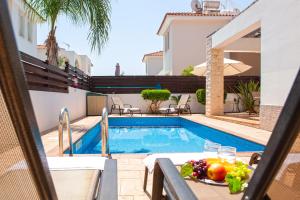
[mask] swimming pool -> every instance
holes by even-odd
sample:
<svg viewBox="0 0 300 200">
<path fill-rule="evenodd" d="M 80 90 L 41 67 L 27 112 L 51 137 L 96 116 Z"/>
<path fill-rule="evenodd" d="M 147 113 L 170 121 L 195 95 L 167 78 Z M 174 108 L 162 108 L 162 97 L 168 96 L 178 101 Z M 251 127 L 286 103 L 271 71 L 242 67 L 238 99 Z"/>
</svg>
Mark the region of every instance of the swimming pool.
<svg viewBox="0 0 300 200">
<path fill-rule="evenodd" d="M 227 146 L 232 146 L 236 147 L 238 152 L 244 152 L 263 151 L 265 146 L 235 136 L 179 117 L 155 117 L 119 118 L 115 118 L 111 117 L 109 120 L 109 143 L 110 153 L 114 154 L 133 153 L 164 153 L 187 152 L 201 152 L 203 149 L 205 139 Z M 98 123 L 94 128 L 90 129 L 83 137 L 74 144 L 73 148 L 75 154 L 101 154 L 101 149 L 100 126 Z"/>
</svg>

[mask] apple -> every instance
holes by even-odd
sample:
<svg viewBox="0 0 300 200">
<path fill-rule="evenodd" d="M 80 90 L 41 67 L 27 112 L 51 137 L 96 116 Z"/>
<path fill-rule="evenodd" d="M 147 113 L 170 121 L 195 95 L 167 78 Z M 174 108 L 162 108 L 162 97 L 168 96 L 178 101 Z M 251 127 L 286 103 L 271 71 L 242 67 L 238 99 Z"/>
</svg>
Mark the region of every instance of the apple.
<svg viewBox="0 0 300 200">
<path fill-rule="evenodd" d="M 227 173 L 225 168 L 222 164 L 218 163 L 213 163 L 208 167 L 207 172 L 207 177 L 212 180 L 217 181 L 222 181 L 224 180 Z"/>
</svg>

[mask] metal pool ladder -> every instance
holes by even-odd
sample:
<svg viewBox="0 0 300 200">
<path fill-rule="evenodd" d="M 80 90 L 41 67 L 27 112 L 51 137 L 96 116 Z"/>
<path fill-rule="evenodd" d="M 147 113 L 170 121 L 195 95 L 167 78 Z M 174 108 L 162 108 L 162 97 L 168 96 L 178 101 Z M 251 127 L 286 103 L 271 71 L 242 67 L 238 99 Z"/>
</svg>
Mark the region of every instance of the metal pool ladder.
<svg viewBox="0 0 300 200">
<path fill-rule="evenodd" d="M 102 118 L 100 122 L 101 127 L 101 131 L 102 147 L 102 156 L 106 156 L 107 153 L 110 157 L 109 143 L 108 126 L 108 112 L 106 107 L 104 107 L 102 111 Z"/>
<path fill-rule="evenodd" d="M 59 155 L 62 156 L 64 152 L 63 151 L 63 133 L 64 125 L 66 125 L 66 128 L 68 133 L 69 151 L 69 155 L 72 156 L 73 154 L 72 137 L 72 132 L 70 126 L 70 122 L 69 113 L 66 107 L 65 107 L 61 109 L 59 117 L 59 129 L 58 127 L 59 135 Z"/>
</svg>

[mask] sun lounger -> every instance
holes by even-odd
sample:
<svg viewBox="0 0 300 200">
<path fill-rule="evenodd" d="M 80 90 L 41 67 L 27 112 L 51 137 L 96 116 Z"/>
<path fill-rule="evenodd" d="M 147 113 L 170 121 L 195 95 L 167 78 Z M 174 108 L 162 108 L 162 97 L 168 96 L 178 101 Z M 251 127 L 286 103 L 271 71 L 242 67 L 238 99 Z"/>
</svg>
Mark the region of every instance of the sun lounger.
<svg viewBox="0 0 300 200">
<path fill-rule="evenodd" d="M 136 108 L 134 107 L 130 104 L 123 104 L 122 100 L 118 97 L 117 96 L 113 96 L 112 99 L 113 106 L 112 104 L 111 109 L 111 114 L 114 110 L 118 110 L 120 115 L 127 113 L 128 113 L 132 116 L 134 113 L 138 113 L 142 115 L 141 109 L 140 108 Z"/>
<path fill-rule="evenodd" d="M 190 96 L 191 95 L 185 94 L 183 95 L 182 95 L 178 103 L 179 104 L 171 104 L 167 107 L 163 107 L 159 109 L 159 112 L 164 113 L 166 115 L 173 113 L 177 113 L 178 115 L 183 112 L 185 111 L 191 114 L 191 109 L 188 103 Z"/>
</svg>

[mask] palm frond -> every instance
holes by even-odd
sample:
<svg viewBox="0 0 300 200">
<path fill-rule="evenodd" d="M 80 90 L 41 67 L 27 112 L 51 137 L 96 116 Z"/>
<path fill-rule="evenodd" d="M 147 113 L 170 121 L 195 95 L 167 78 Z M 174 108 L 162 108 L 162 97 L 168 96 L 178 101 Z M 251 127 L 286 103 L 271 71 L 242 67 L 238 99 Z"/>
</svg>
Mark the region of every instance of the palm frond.
<svg viewBox="0 0 300 200">
<path fill-rule="evenodd" d="M 23 0 L 32 16 L 35 14 L 45 21 L 49 22 L 51 26 L 52 31 L 55 27 L 56 23 L 59 16 L 64 15 L 74 24 L 87 25 L 89 26 L 89 32 L 87 38 L 91 46 L 91 50 L 96 50 L 100 53 L 102 49 L 108 40 L 108 37 L 110 29 L 110 20 L 111 6 L 109 0 Z"/>
<path fill-rule="evenodd" d="M 38 23 L 42 23 L 46 21 L 46 19 L 33 7 L 32 6 L 27 0 L 23 0 L 22 2 L 23 2 L 24 9 L 29 18 L 32 22 Z"/>
<path fill-rule="evenodd" d="M 89 24 L 89 33 L 87 37 L 89 41 L 91 46 L 91 50 L 96 50 L 100 53 L 105 44 L 108 40 L 108 37 L 110 29 L 110 18 L 111 8 L 109 0 L 66 0 L 66 6 L 64 12 L 72 21 L 75 24 Z"/>
</svg>

